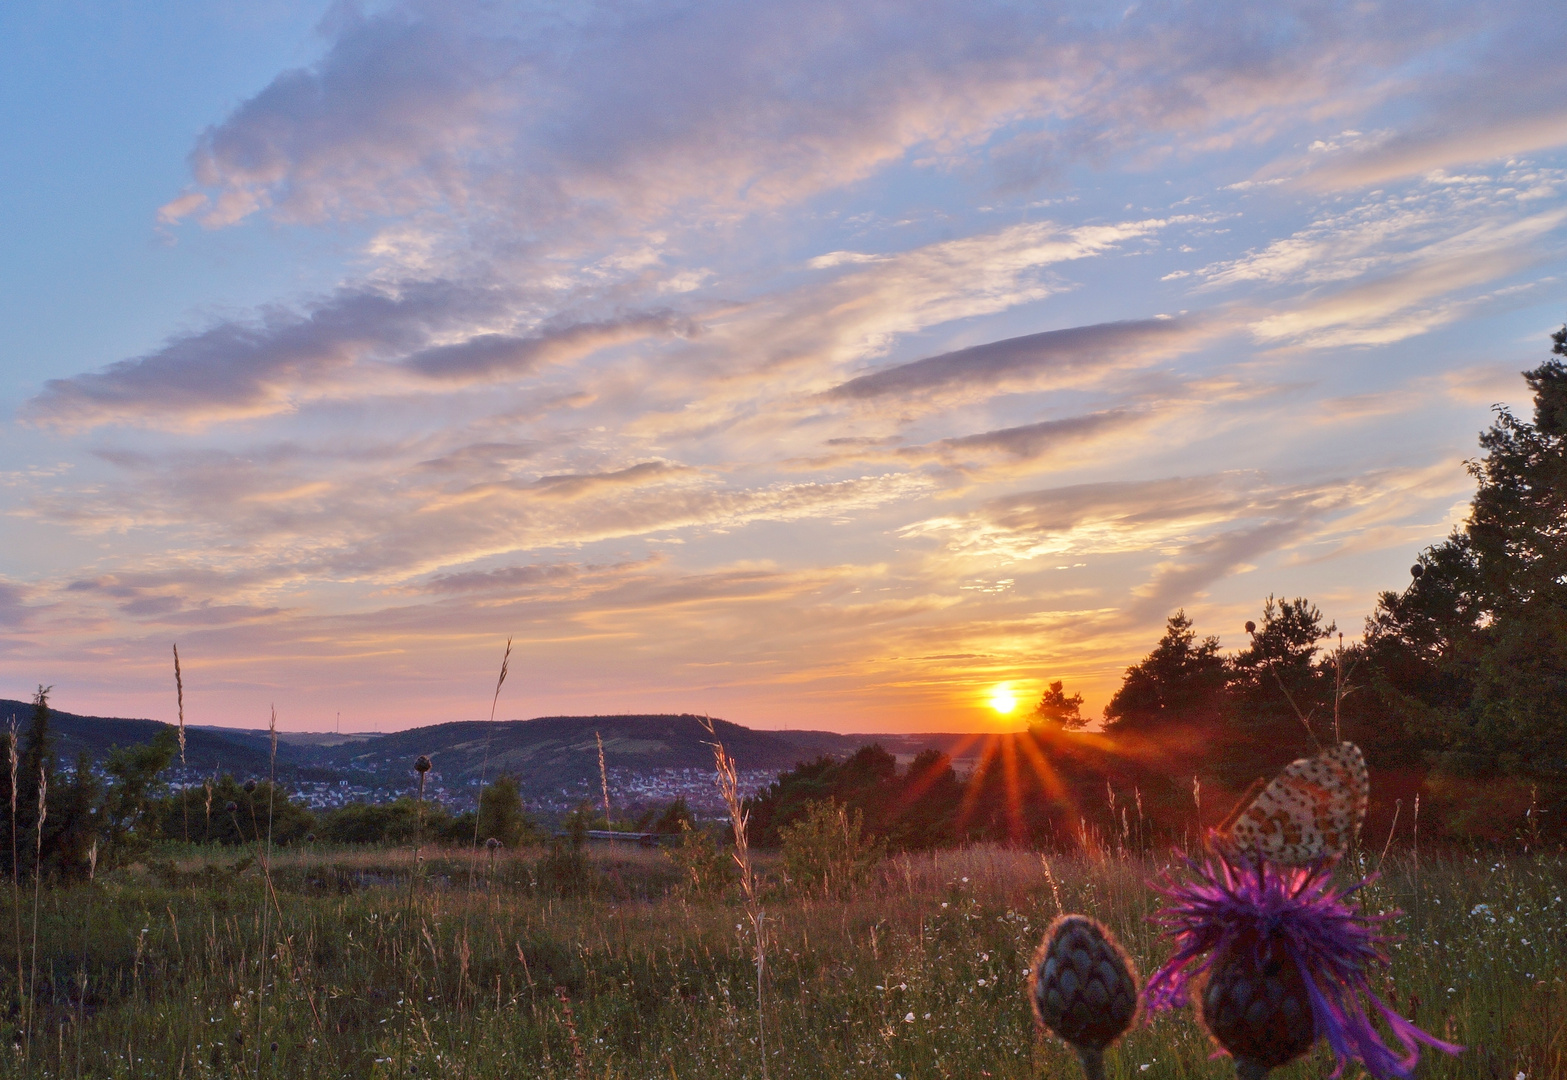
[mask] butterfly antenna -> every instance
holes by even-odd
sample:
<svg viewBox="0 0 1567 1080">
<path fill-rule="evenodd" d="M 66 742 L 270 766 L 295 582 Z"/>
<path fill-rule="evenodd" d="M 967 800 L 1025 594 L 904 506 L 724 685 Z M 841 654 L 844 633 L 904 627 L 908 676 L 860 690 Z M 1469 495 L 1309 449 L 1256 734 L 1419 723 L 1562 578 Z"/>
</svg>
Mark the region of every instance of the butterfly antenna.
<svg viewBox="0 0 1567 1080">
<path fill-rule="evenodd" d="M 1217 827 L 1215 831 L 1221 834 L 1227 834 L 1245 810 L 1249 808 L 1255 800 L 1267 786 L 1267 782 L 1265 778 L 1260 777 L 1255 779 L 1239 799 L 1231 811 Z"/>
</svg>

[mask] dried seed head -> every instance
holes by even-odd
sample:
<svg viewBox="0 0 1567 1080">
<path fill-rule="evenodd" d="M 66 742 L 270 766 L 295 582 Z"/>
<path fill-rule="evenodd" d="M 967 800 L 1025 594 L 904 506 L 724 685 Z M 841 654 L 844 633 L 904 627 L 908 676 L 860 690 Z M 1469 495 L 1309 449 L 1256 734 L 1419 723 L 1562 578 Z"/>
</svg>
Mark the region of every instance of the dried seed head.
<svg viewBox="0 0 1567 1080">
<path fill-rule="evenodd" d="M 1412 578 L 1417 579 L 1421 578 L 1426 570 L 1423 565 L 1418 563 L 1411 566 L 1410 571 Z"/>
<path fill-rule="evenodd" d="M 1107 929 L 1086 916 L 1071 914 L 1059 917 L 1048 930 L 1036 958 L 1029 978 L 1029 994 L 1038 1022 L 1078 1049 L 1103 1051 L 1130 1027 L 1140 1007 L 1138 980 L 1133 963 Z"/>
<path fill-rule="evenodd" d="M 1256 625 L 1254 621 L 1248 620 L 1244 625 L 1245 631 L 1249 634 L 1254 634 L 1256 631 Z"/>
<path fill-rule="evenodd" d="M 429 772 L 432 767 L 431 762 L 428 756 L 420 755 L 416 760 L 414 767 L 417 772 L 421 774 Z"/>
<path fill-rule="evenodd" d="M 485 845 L 492 853 L 503 846 L 501 841 L 494 837 L 491 837 L 486 840 Z"/>
<path fill-rule="evenodd" d="M 249 778 L 243 786 L 245 791 L 249 794 L 254 793 L 257 787 L 257 781 L 253 778 Z"/>
<path fill-rule="evenodd" d="M 1265 1068 L 1277 1068 L 1306 1053 L 1316 1040 L 1316 1030 L 1307 985 L 1280 934 L 1263 940 L 1254 930 L 1238 935 L 1216 956 L 1200 998 L 1200 1018 L 1213 1039 L 1239 1062 L 1250 1061 Z"/>
<path fill-rule="evenodd" d="M 225 807 L 225 811 L 231 814 L 237 811 L 237 803 L 231 800 L 226 803 Z"/>
</svg>

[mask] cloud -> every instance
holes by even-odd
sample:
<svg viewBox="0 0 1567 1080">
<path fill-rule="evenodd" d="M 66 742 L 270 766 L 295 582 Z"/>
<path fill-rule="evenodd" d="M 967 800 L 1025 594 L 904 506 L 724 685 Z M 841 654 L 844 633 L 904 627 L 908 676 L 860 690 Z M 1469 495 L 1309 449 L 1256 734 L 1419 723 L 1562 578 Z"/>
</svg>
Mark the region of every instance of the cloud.
<svg viewBox="0 0 1567 1080">
<path fill-rule="evenodd" d="M 980 345 L 888 368 L 849 380 L 829 391 L 833 398 L 858 399 L 929 394 L 950 390 L 992 390 L 1007 383 L 1032 385 L 1054 378 L 1070 377 L 1083 371 L 1145 366 L 1191 347 L 1207 330 L 1196 317 L 1173 317 L 1091 325 L 1044 332 Z"/>
<path fill-rule="evenodd" d="M 1483 285 L 1518 272 L 1534 261 L 1526 251 L 1502 249 L 1422 263 L 1373 280 L 1302 302 L 1290 310 L 1258 319 L 1251 330 L 1261 340 L 1292 339 L 1316 346 L 1387 344 L 1423 333 L 1454 320 L 1462 311 L 1463 305 L 1438 299 L 1468 288 Z"/>
<path fill-rule="evenodd" d="M 944 0 L 916 8 L 874 0 L 850 9 L 820 0 L 733 5 L 707 2 L 634 8 L 598 3 L 552 13 L 459 2 L 404 2 L 368 16 L 339 17 L 325 54 L 311 67 L 286 71 L 202 136 L 191 158 L 197 186 L 164 208 L 167 220 L 198 213 L 209 226 L 224 226 L 261 210 L 294 222 L 435 207 L 469 220 L 551 221 L 551 232 L 572 232 L 689 209 L 712 215 L 785 204 L 852 183 L 909 158 L 937 168 L 985 146 L 1003 187 L 1027 189 L 1074 159 L 1148 149 L 1177 134 L 1187 146 L 1255 142 L 1287 122 L 1366 95 L 1387 66 L 1463 28 L 1457 13 L 1443 23 L 1402 7 L 1326 12 L 1313 5 L 1282 5 L 1266 20 L 1248 20 L 1240 3 L 1193 9 L 1142 6 L 1106 21 L 1095 11 Z"/>
<path fill-rule="evenodd" d="M 421 586 L 419 590 L 440 594 L 486 593 L 516 595 L 525 592 L 535 593 L 542 589 L 559 589 L 578 584 L 587 579 L 598 581 L 617 578 L 631 572 L 645 572 L 663 560 L 652 558 L 607 566 L 575 563 L 543 563 L 437 574 Z"/>
<path fill-rule="evenodd" d="M 1147 425 L 1152 413 L 1123 408 L 1008 427 L 912 445 L 902 445 L 899 437 L 828 439 L 826 454 L 789 460 L 785 465 L 793 469 L 822 470 L 851 463 L 898 463 L 906 465 L 940 464 L 957 469 L 967 475 L 995 480 L 1008 471 L 1031 475 L 1047 465 L 1061 465 L 1069 451 L 1083 456 L 1089 447 Z"/>
<path fill-rule="evenodd" d="M 1456 131 L 1450 122 L 1438 129 L 1391 136 L 1370 149 L 1344 154 L 1307 171 L 1299 183 L 1321 191 L 1373 186 L 1456 167 L 1497 161 L 1567 145 L 1567 107 L 1539 111 L 1528 115 L 1494 115 L 1459 125 Z"/>
<path fill-rule="evenodd" d="M 111 423 L 183 426 L 290 411 L 306 394 L 327 392 L 332 380 L 363 359 L 392 358 L 425 342 L 435 330 L 456 321 L 498 317 L 506 304 L 493 290 L 467 288 L 450 281 L 407 282 L 396 290 L 367 286 L 344 288 L 302 313 L 271 307 L 251 321 L 226 320 L 200 332 L 176 338 L 150 355 L 115 362 L 101 371 L 50 381 L 25 409 L 27 417 L 70 429 Z"/>
<path fill-rule="evenodd" d="M 1304 161 L 1280 161 L 1269 171 L 1294 174 L 1297 185 L 1307 190 L 1330 191 L 1389 184 L 1407 178 L 1534 155 L 1567 146 L 1567 79 L 1558 60 L 1567 44 L 1567 27 L 1549 6 L 1525 2 L 1489 6 L 1471 46 L 1446 63 L 1433 63 L 1409 74 L 1408 103 L 1398 123 L 1340 146 L 1319 148 Z"/>
<path fill-rule="evenodd" d="M 523 338 L 501 334 L 480 334 L 461 342 L 428 348 L 408 356 L 405 365 L 422 376 L 443 381 L 468 383 L 475 380 L 529 374 L 545 364 L 569 362 L 607 347 L 655 335 L 695 336 L 701 329 L 689 320 L 666 314 L 634 316 L 610 321 L 574 324 Z"/>
<path fill-rule="evenodd" d="M 908 527 L 907 534 L 942 537 L 947 547 L 968 553 L 985 552 L 1015 560 L 1025 560 L 1048 554 L 1121 551 L 1157 546 L 1175 536 L 1203 527 L 1213 527 L 1245 515 L 1252 501 L 1247 489 L 1257 482 L 1241 473 L 1150 480 L 1099 482 L 1022 492 L 989 500 L 965 515 L 937 517 Z"/>
<path fill-rule="evenodd" d="M 283 613 L 284 609 L 276 606 L 262 607 L 237 603 L 215 603 L 209 598 L 194 600 L 188 595 L 192 586 L 211 586 L 216 583 L 202 575 L 130 573 L 71 581 L 63 590 L 66 594 L 100 596 L 112 601 L 119 612 L 137 622 L 174 626 L 219 626 L 269 620 Z"/>
<path fill-rule="evenodd" d="M 1317 347 L 1388 344 L 1443 326 L 1493 296 L 1480 291 L 1548 260 L 1560 247 L 1567 210 L 1542 208 L 1536 198 L 1519 198 L 1527 191 L 1552 191 L 1567 184 L 1567 173 L 1522 165 L 1487 177 L 1432 176 L 1410 189 L 1375 193 L 1348 207 L 1337 206 L 1307 226 L 1242 256 L 1209 264 L 1198 272 L 1204 280 L 1199 290 L 1270 287 L 1276 292 L 1303 285 L 1309 289 L 1233 315 L 1249 322 L 1253 335 L 1263 341 L 1291 340 Z"/>
<path fill-rule="evenodd" d="M 1067 444 L 1080 442 L 1121 430 L 1142 420 L 1141 415 L 1125 410 L 1112 410 L 1094 414 L 1047 421 L 941 440 L 934 444 L 936 451 L 958 455 L 969 453 L 997 453 L 1013 459 L 1028 460 L 1036 459 Z"/>
<path fill-rule="evenodd" d="M 1177 558 L 1158 563 L 1148 581 L 1132 590 L 1136 600 L 1127 613 L 1130 617 L 1145 619 L 1161 618 L 1201 595 L 1207 587 L 1227 576 L 1250 568 L 1253 561 L 1269 553 L 1278 551 L 1307 533 L 1313 523 L 1308 519 L 1293 517 L 1222 532 L 1189 544 L 1182 549 Z"/>
<path fill-rule="evenodd" d="M 16 629 L 20 629 L 30 620 L 33 612 L 25 602 L 28 590 L 21 585 L 0 579 L 0 626 Z"/>
<path fill-rule="evenodd" d="M 1561 210 L 1540 211 L 1528 201 L 1518 199 L 1519 188 L 1567 183 L 1567 173 L 1530 167 L 1504 170 L 1494 177 L 1434 177 L 1410 190 L 1375 194 L 1347 208 L 1336 207 L 1303 228 L 1239 258 L 1212 263 L 1198 271 L 1206 288 L 1259 284 L 1324 284 L 1353 280 L 1378 271 L 1455 258 L 1483 257 L 1497 250 L 1520 250 L 1543 239 L 1564 222 Z"/>
<path fill-rule="evenodd" d="M 159 215 L 168 223 L 199 212 L 208 227 L 228 225 L 267 207 L 284 221 L 317 221 L 342 212 L 398 212 L 436 203 L 462 204 L 469 198 L 468 155 L 480 152 L 489 138 L 488 125 L 505 116 L 523 88 L 509 77 L 518 75 L 521 58 L 506 41 L 481 33 L 465 32 L 457 21 L 420 19 L 404 8 L 368 17 L 348 13 L 326 58 L 316 68 L 285 71 L 220 124 L 206 130 L 191 156 L 192 171 L 203 190 L 188 192 L 166 205 Z"/>
<path fill-rule="evenodd" d="M 294 411 L 315 399 L 413 391 L 432 382 L 452 391 L 477 383 L 520 379 L 547 366 L 577 361 L 605 348 L 650 337 L 695 336 L 701 329 L 690 320 L 665 312 L 560 324 L 523 335 L 490 332 L 463 334 L 473 324 L 508 324 L 525 317 L 528 304 L 512 290 L 486 283 L 437 280 L 345 287 L 298 312 L 272 306 L 252 320 L 227 319 L 199 332 L 175 338 L 149 355 L 114 362 L 102 370 L 50 381 L 23 409 L 27 418 L 72 430 L 114 423 L 177 429 Z M 431 345 L 432 340 L 455 336 L 460 339 Z"/>
<path fill-rule="evenodd" d="M 465 471 L 503 467 L 526 461 L 542 452 L 546 444 L 536 441 L 518 442 L 517 441 L 471 443 L 418 463 L 420 468 L 445 472 Z"/>
</svg>

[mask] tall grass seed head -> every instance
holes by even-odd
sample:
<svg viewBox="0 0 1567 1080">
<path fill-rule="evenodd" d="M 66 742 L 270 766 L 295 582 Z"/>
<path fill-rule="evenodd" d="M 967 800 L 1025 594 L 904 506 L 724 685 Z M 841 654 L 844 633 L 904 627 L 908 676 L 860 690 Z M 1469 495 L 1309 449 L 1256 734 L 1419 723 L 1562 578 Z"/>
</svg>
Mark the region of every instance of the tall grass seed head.
<svg viewBox="0 0 1567 1080">
<path fill-rule="evenodd" d="M 1109 930 L 1089 917 L 1070 913 L 1057 918 L 1047 930 L 1031 969 L 1027 988 L 1037 1022 L 1076 1048 L 1102 1052 L 1131 1026 L 1139 1011 L 1139 991 L 1135 966 Z"/>
<path fill-rule="evenodd" d="M 1189 986 L 1202 985 L 1200 1014 L 1215 1042 L 1240 1060 L 1272 1068 L 1306 1052 L 1318 1036 L 1326 1039 L 1337 1061 L 1336 1079 L 1350 1061 L 1358 1061 L 1375 1078 L 1409 1080 L 1423 1044 L 1453 1054 L 1463 1048 L 1434 1038 L 1400 1016 L 1369 988 L 1370 970 L 1388 963 L 1381 924 L 1396 915 L 1366 916 L 1351 898 L 1367 881 L 1339 890 L 1330 877 L 1331 859 L 1306 867 L 1279 866 L 1266 861 L 1239 867 L 1221 857 L 1187 861 L 1184 876 L 1172 871 L 1152 885 L 1167 903 L 1154 917 L 1175 944 L 1175 954 L 1147 981 L 1146 996 L 1151 1011 L 1187 1005 Z M 1405 1051 L 1401 1057 L 1382 1042 L 1361 999 L 1379 1014 Z M 1302 1005 L 1309 1007 L 1312 1038 L 1306 1039 Z"/>
</svg>

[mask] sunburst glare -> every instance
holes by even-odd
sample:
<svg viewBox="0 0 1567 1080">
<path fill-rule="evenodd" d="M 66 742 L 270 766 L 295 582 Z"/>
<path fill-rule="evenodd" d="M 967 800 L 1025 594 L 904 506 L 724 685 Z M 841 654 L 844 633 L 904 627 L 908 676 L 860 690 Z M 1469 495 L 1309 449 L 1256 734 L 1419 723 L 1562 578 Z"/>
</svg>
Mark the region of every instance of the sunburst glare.
<svg viewBox="0 0 1567 1080">
<path fill-rule="evenodd" d="M 1008 715 L 1014 710 L 1017 704 L 1016 695 L 1009 684 L 1003 683 L 993 688 L 989 701 L 990 707 L 999 714 Z"/>
</svg>

